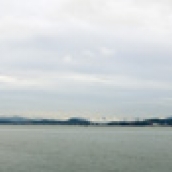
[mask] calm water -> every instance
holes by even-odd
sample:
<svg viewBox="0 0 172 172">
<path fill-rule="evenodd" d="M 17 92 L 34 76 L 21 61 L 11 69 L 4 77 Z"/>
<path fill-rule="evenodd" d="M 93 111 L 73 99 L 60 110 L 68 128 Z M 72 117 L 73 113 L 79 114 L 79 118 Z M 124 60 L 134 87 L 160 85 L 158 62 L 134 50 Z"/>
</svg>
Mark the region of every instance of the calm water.
<svg viewBox="0 0 172 172">
<path fill-rule="evenodd" d="M 0 126 L 0 172 L 76 172 L 172 172 L 172 128 L 119 128 L 117 127 L 111 128 L 101 127 L 103 128 L 85 127 L 71 127 L 49 126 Z"/>
</svg>

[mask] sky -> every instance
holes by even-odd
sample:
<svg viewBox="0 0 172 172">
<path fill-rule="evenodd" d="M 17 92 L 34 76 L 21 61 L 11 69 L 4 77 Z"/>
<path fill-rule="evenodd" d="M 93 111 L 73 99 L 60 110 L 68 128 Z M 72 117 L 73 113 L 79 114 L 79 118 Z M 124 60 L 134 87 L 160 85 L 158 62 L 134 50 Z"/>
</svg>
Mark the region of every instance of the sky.
<svg viewBox="0 0 172 172">
<path fill-rule="evenodd" d="M 142 118 L 155 116 L 160 117 L 172 116 L 172 49 L 172 0 L 58 0 L 0 0 L 0 116 L 12 116 L 16 115 L 20 116 L 54 118 L 64 118 L 70 116 L 88 116 L 91 118 L 98 116 L 102 116 L 112 118 L 130 118 L 135 117 Z"/>
</svg>

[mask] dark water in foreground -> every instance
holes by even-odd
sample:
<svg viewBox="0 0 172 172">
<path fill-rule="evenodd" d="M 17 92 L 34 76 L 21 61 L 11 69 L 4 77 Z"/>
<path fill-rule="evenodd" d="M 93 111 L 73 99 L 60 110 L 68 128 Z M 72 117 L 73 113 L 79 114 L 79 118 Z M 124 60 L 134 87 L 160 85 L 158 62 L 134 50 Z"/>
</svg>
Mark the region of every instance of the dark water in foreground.
<svg viewBox="0 0 172 172">
<path fill-rule="evenodd" d="M 138 128 L 98 127 L 71 127 L 49 126 L 0 126 L 0 172 L 172 172 L 172 128 Z"/>
</svg>

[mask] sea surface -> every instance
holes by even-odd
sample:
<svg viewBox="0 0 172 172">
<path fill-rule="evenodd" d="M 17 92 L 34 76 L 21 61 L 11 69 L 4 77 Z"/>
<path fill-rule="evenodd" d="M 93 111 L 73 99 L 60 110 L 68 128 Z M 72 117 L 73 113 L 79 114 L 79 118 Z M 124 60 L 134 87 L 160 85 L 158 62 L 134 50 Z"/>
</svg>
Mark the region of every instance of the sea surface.
<svg viewBox="0 0 172 172">
<path fill-rule="evenodd" d="M 126 127 L 79 127 L 75 126 L 71 127 L 63 126 L 0 126 L 0 172 L 172 172 L 172 128 L 154 127 L 143 127 L 138 128 Z"/>
</svg>

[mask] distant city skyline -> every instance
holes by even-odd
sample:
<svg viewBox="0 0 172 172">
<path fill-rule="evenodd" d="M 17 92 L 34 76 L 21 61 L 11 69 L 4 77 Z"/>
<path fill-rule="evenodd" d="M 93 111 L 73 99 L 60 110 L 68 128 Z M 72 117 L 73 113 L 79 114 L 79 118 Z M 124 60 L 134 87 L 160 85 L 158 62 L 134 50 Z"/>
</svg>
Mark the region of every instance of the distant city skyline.
<svg viewBox="0 0 172 172">
<path fill-rule="evenodd" d="M 0 0 L 0 116 L 16 116 L 62 118 L 73 116 L 88 116 L 92 118 L 101 116 L 111 118 L 131 118 L 136 117 L 140 118 L 149 117 L 163 117 L 172 116 L 172 67 L 172 2 L 168 0 L 91 0 L 40 0 L 32 1 L 20 0 L 16 1 L 12 0 Z"/>
</svg>

